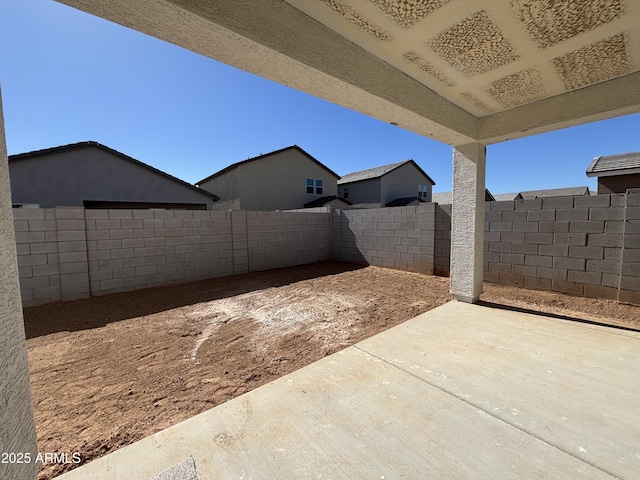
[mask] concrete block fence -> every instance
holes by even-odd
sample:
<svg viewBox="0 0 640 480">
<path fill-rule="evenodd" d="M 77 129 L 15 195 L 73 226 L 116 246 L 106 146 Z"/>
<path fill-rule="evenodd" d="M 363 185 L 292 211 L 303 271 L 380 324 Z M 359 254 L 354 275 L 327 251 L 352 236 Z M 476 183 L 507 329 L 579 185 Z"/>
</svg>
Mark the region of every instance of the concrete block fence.
<svg viewBox="0 0 640 480">
<path fill-rule="evenodd" d="M 640 280 L 635 262 L 640 260 L 640 237 L 633 235 L 633 217 L 640 195 L 624 194 L 549 198 L 508 202 L 488 202 L 485 223 L 485 280 L 496 283 L 560 292 L 583 296 L 615 299 L 632 303 L 640 303 Z"/>
<path fill-rule="evenodd" d="M 22 301 L 25 306 L 124 291 L 198 279 L 217 277 L 257 270 L 309 263 L 328 259 L 330 255 L 330 219 L 328 214 L 227 211 L 135 210 L 86 210 L 82 208 L 54 208 L 50 209 L 14 209 L 14 218 Z"/>
<path fill-rule="evenodd" d="M 332 244 L 331 254 L 334 259 L 430 274 L 434 274 L 434 239 L 436 204 L 427 203 L 417 206 L 389 208 L 331 210 Z"/>
<path fill-rule="evenodd" d="M 435 210 L 434 250 L 434 274 L 441 276 L 450 276 L 450 271 L 451 232 L 451 205 L 436 205 Z"/>
<path fill-rule="evenodd" d="M 425 204 L 408 207 L 364 209 L 316 209 L 312 211 L 265 212 L 239 211 L 87 210 L 80 208 L 14 209 L 14 221 L 23 306 L 117 292 L 197 279 L 216 277 L 333 259 L 400 269 L 428 274 L 449 276 L 451 233 L 451 205 Z M 640 196 L 640 192 L 627 194 L 552 198 L 486 203 L 485 226 L 484 279 L 490 282 L 640 304 Z"/>
</svg>

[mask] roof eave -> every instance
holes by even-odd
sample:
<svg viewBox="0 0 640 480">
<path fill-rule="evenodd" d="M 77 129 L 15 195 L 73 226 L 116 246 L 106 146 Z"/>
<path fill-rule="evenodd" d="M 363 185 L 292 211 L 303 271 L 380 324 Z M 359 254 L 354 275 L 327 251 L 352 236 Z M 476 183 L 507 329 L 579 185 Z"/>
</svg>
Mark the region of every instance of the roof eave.
<svg viewBox="0 0 640 480">
<path fill-rule="evenodd" d="M 634 174 L 640 174 L 640 167 L 636 168 L 632 168 L 612 170 L 603 171 L 595 172 L 591 172 L 587 171 L 586 173 L 588 177 L 599 177 L 614 176 Z"/>
<path fill-rule="evenodd" d="M 345 180 L 347 181 L 338 182 L 339 185 L 352 184 L 364 181 L 377 179 L 381 178 L 403 166 L 409 163 L 413 164 L 416 169 L 424 176 L 425 176 L 432 186 L 436 184 L 433 180 L 412 158 L 403 162 L 399 162 L 392 168 L 382 173 L 365 178 L 360 179 L 351 181 Z M 360 172 L 353 172 L 352 174 L 348 174 L 347 176 L 359 173 Z M 381 167 L 375 167 L 378 168 L 383 168 Z"/>
<path fill-rule="evenodd" d="M 298 150 L 298 151 L 317 164 L 322 168 L 338 179 L 342 178 L 338 174 L 334 172 L 321 162 L 297 145 L 292 145 L 268 153 L 259 155 L 242 161 L 236 162 L 213 174 L 195 183 L 195 185 L 199 185 L 210 180 L 226 173 L 233 169 L 238 167 L 241 165 L 248 163 L 273 155 L 292 149 Z"/>
</svg>

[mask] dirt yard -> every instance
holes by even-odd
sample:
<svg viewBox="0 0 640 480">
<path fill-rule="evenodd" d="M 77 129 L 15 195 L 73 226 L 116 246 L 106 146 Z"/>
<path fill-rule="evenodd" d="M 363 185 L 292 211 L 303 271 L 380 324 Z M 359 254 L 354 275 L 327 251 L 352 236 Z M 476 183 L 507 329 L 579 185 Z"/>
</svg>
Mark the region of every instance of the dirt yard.
<svg viewBox="0 0 640 480">
<path fill-rule="evenodd" d="M 331 262 L 312 266 L 303 266 L 47 305 L 24 309 L 39 452 L 79 453 L 84 463 L 152 434 L 451 300 L 448 279 L 379 268 Z M 640 328 L 640 307 L 584 298 L 486 284 L 483 302 L 546 312 L 557 316 Z M 37 478 L 51 479 L 76 465 L 46 464 Z"/>
</svg>

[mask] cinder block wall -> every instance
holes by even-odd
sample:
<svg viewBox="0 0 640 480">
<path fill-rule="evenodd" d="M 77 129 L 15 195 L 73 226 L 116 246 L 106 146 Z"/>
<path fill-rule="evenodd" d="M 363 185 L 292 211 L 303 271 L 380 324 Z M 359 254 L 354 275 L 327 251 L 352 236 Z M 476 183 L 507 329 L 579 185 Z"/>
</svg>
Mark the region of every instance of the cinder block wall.
<svg viewBox="0 0 640 480">
<path fill-rule="evenodd" d="M 593 297 L 618 299 L 624 234 L 626 195 L 599 195 L 594 196 L 559 197 L 509 202 L 488 202 L 485 220 L 485 280 L 491 282 Z"/>
<path fill-rule="evenodd" d="M 86 233 L 85 229 L 84 208 L 56 208 L 54 209 L 17 209 L 13 211 L 22 299 L 24 305 L 79 298 L 89 295 Z"/>
<path fill-rule="evenodd" d="M 116 292 L 202 278 L 208 278 L 333 259 L 400 269 L 428 274 L 449 275 L 451 232 L 451 206 L 427 203 L 412 207 L 284 212 L 129 210 L 85 210 L 80 208 L 14 209 L 17 248 L 23 304 L 28 305 Z M 484 277 L 486 281 L 640 304 L 640 193 L 566 197 L 486 203 Z"/>
<path fill-rule="evenodd" d="M 249 270 L 255 271 L 288 266 L 312 263 L 329 259 L 331 236 L 330 215 L 326 213 L 284 212 L 259 212 L 251 211 L 246 212 Z"/>
<path fill-rule="evenodd" d="M 315 262 L 330 259 L 330 217 L 328 213 L 249 212 L 240 211 L 86 210 L 79 208 L 56 208 L 52 209 L 14 209 L 14 222 L 22 298 L 25 306 L 124 291 L 204 278 L 210 278 L 258 270 Z"/>
<path fill-rule="evenodd" d="M 92 296 L 202 278 L 233 274 L 231 220 L 229 212 L 210 211 L 128 210 L 86 210 L 87 245 L 90 286 Z"/>
<path fill-rule="evenodd" d="M 620 269 L 619 298 L 620 302 L 626 302 L 640 305 L 640 189 L 629 190 L 626 196 L 626 201 L 625 216 L 623 225 L 624 229 L 622 256 L 622 261 Z"/>
<path fill-rule="evenodd" d="M 435 204 L 435 220 L 434 243 L 434 274 L 441 276 L 450 276 L 450 270 L 451 236 L 451 205 L 441 205 Z"/>
<path fill-rule="evenodd" d="M 434 274 L 434 241 L 436 204 L 427 203 L 416 206 L 389 208 L 334 210 L 332 214 L 332 257 L 340 260 L 412 271 L 428 274 Z"/>
</svg>

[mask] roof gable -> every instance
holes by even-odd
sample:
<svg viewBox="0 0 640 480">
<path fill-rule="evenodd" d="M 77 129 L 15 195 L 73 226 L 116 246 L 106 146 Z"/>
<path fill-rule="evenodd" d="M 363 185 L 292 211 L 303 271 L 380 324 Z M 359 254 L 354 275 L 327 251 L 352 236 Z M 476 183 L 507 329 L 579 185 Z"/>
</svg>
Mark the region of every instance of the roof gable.
<svg viewBox="0 0 640 480">
<path fill-rule="evenodd" d="M 571 196 L 590 195 L 588 186 L 582 186 L 580 187 L 574 187 L 551 189 L 544 190 L 526 191 L 520 192 L 516 197 L 516 199 L 531 199 L 548 197 Z"/>
<path fill-rule="evenodd" d="M 218 196 L 193 185 L 142 162 L 104 145 L 94 141 L 85 141 L 76 143 L 13 155 L 8 157 L 10 163 L 17 162 L 22 160 L 29 159 L 76 150 L 91 148 L 96 148 L 149 171 L 168 179 L 181 185 L 211 198 L 215 201 L 219 200 Z"/>
<path fill-rule="evenodd" d="M 621 175 L 633 173 L 640 173 L 640 152 L 631 152 L 629 153 L 595 157 L 587 169 L 586 173 L 588 177 L 592 177 L 617 175 Z"/>
<path fill-rule="evenodd" d="M 414 160 L 410 159 L 410 160 L 403 161 L 372 168 L 351 173 L 343 176 L 338 182 L 339 185 L 373 179 L 382 177 L 406 164 L 412 164 L 421 174 L 425 176 L 432 185 L 436 184 L 420 167 Z"/>
<path fill-rule="evenodd" d="M 195 183 L 199 185 L 212 179 L 224 174 L 233 169 L 237 168 L 238 166 L 253 162 L 290 150 L 296 150 L 318 165 L 330 174 L 338 179 L 341 177 L 338 175 L 297 145 L 293 145 L 288 147 L 287 147 L 254 157 L 234 163 L 219 171 Z"/>
</svg>

